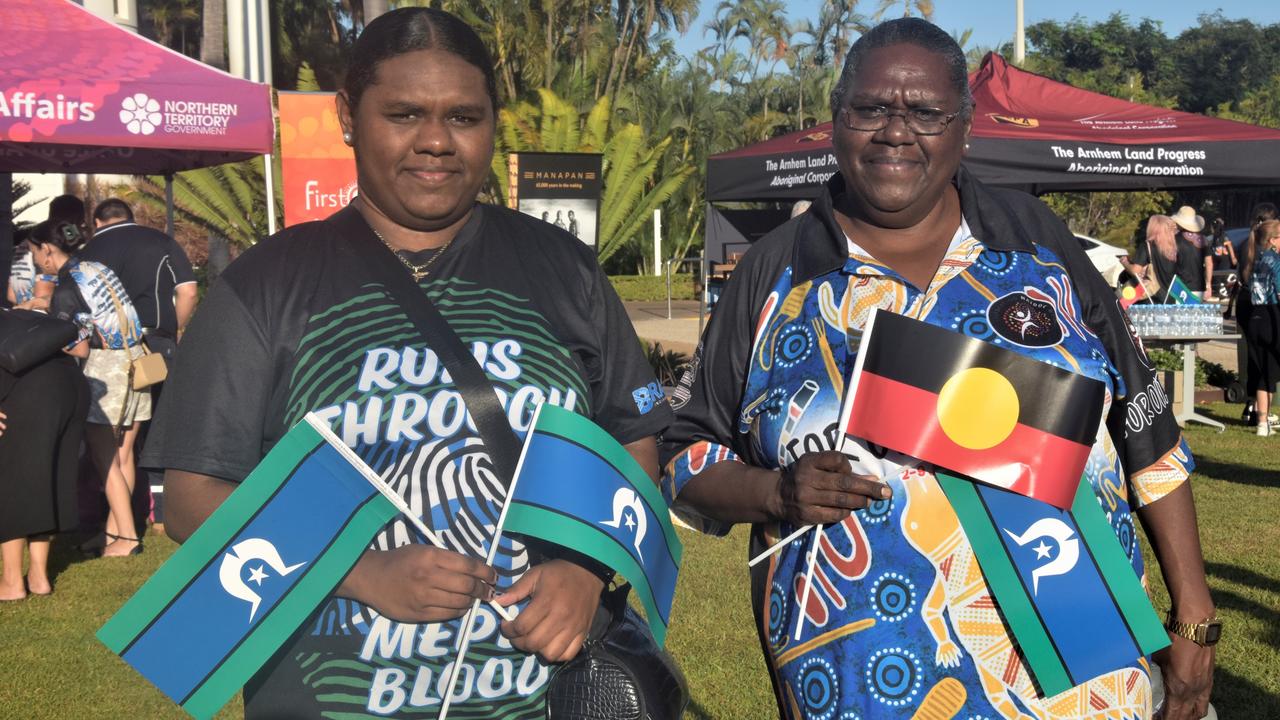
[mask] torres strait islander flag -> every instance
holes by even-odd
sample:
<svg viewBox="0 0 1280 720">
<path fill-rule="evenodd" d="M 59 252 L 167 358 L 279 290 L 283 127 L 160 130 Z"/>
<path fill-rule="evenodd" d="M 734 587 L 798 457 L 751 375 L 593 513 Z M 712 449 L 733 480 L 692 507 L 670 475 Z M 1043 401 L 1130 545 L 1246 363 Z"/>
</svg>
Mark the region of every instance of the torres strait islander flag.
<svg viewBox="0 0 1280 720">
<path fill-rule="evenodd" d="M 1175 304 L 1202 304 L 1202 300 L 1198 294 L 1191 290 L 1181 278 L 1175 275 L 1171 281 L 1169 291 L 1167 295 L 1168 302 Z"/>
<path fill-rule="evenodd" d="M 176 552 L 97 633 L 98 638 L 197 719 L 212 717 L 330 594 L 368 546 L 375 533 L 398 512 L 365 475 L 373 473 L 315 415 L 308 415 L 282 438 L 256 468 Z"/>
<path fill-rule="evenodd" d="M 1087 481 L 1080 482 L 1070 512 L 1011 492 L 974 483 L 939 472 L 935 475 L 961 522 L 984 577 L 1018 645 L 1027 666 L 1045 696 L 1055 695 L 1103 674 L 1136 664 L 1137 660 L 1168 645 L 1170 639 Z"/>
<path fill-rule="evenodd" d="M 669 509 L 658 488 L 631 455 L 603 429 L 579 414 L 545 403 L 539 407 L 521 455 L 502 530 L 545 540 L 585 554 L 623 575 L 635 587 L 658 645 L 664 644 L 683 549 L 670 520 Z"/>
<path fill-rule="evenodd" d="M 888 311 L 873 310 L 868 319 L 842 415 L 844 433 L 944 468 L 1066 509 L 1071 506 L 1101 418 L 1105 387 L 1100 381 L 1044 363 L 1004 348 Z"/>
</svg>

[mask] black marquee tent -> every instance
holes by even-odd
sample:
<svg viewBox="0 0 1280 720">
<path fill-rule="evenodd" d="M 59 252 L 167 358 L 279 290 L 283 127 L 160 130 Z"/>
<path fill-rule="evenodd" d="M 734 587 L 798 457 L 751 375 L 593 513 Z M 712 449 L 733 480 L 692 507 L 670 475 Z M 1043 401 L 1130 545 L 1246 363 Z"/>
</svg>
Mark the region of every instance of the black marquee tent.
<svg viewBox="0 0 1280 720">
<path fill-rule="evenodd" d="M 1133 190 L 1225 187 L 1280 184 L 1280 131 L 1222 119 L 1138 104 L 1084 90 L 1009 66 L 1000 55 L 989 54 L 969 79 L 975 102 L 971 145 L 964 164 L 987 184 L 1019 188 L 1032 192 Z M 710 157 L 707 169 L 707 257 L 722 261 L 728 252 L 739 249 L 787 217 L 786 211 L 775 211 L 767 218 L 742 218 L 737 211 L 716 209 L 711 203 L 733 201 L 792 201 L 811 198 L 837 168 L 831 145 L 831 122 Z"/>
</svg>

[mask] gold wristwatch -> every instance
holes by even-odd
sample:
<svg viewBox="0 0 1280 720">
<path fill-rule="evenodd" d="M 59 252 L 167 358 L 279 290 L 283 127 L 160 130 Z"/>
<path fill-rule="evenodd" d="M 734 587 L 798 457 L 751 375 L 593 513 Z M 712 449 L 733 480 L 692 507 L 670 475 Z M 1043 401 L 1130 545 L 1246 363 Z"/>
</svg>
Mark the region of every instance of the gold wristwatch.
<svg viewBox="0 0 1280 720">
<path fill-rule="evenodd" d="M 1176 635 L 1192 641 L 1202 646 L 1207 647 L 1215 645 L 1220 640 L 1222 623 L 1215 616 L 1198 623 L 1187 623 L 1176 621 L 1170 612 L 1167 618 L 1165 625 L 1166 630 Z"/>
</svg>

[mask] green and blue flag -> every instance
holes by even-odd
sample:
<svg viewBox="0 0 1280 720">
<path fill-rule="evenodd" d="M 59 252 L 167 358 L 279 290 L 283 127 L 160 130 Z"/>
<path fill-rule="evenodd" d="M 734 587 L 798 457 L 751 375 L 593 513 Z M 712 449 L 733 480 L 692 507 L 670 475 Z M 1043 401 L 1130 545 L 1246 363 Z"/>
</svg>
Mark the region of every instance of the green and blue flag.
<svg viewBox="0 0 1280 720">
<path fill-rule="evenodd" d="M 938 472 L 937 478 L 959 518 L 985 578 L 1035 680 L 1046 697 L 1054 695 L 1108 672 L 1134 665 L 1137 660 L 1169 644 L 1168 636 L 1096 499 L 1087 478 L 1081 481 L 1069 511 L 1002 489 L 976 483 Z"/>
<path fill-rule="evenodd" d="M 1167 302 L 1174 304 L 1202 304 L 1203 302 L 1200 296 L 1189 288 L 1181 278 L 1175 275 L 1172 280 L 1167 295 Z"/>
<path fill-rule="evenodd" d="M 635 587 L 658 645 L 664 644 L 683 549 L 671 522 L 667 505 L 657 487 L 631 455 L 605 431 L 579 414 L 545 403 L 539 409 L 522 452 L 503 529 L 561 545 L 591 557 L 621 574 Z"/>
<path fill-rule="evenodd" d="M 179 549 L 97 633 L 99 639 L 189 713 L 203 719 L 215 714 L 333 591 L 368 546 L 377 531 L 396 515 L 397 509 L 363 474 L 367 469 L 317 417 L 309 415 L 282 438 L 260 464 Z"/>
</svg>

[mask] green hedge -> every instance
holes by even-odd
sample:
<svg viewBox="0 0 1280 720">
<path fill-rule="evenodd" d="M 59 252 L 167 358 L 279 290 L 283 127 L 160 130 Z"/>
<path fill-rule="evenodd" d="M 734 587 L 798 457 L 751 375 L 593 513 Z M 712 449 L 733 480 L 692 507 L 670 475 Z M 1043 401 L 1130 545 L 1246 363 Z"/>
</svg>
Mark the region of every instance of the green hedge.
<svg viewBox="0 0 1280 720">
<path fill-rule="evenodd" d="M 622 301 L 665 301 L 666 296 L 666 276 L 651 276 L 622 275 L 608 277 Z M 692 274 L 674 274 L 672 278 L 672 298 L 679 300 L 693 300 L 697 298 L 694 286 Z"/>
</svg>

